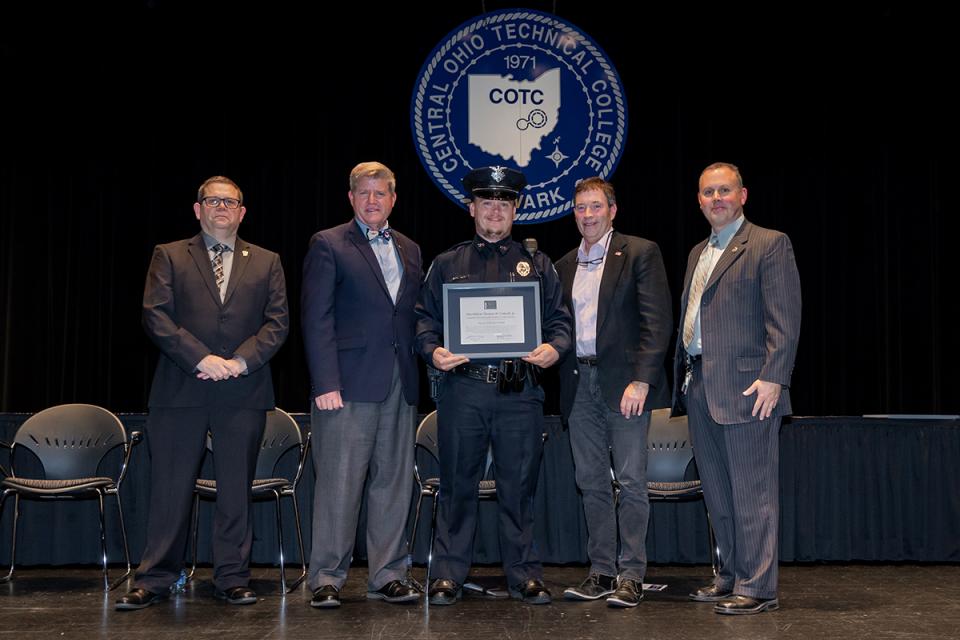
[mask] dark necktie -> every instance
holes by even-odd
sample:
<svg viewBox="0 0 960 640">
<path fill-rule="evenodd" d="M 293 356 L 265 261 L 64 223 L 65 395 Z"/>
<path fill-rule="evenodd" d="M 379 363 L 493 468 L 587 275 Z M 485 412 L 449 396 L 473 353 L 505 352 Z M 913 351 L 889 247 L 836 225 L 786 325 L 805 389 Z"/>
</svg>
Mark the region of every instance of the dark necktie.
<svg viewBox="0 0 960 640">
<path fill-rule="evenodd" d="M 222 301 L 223 298 L 223 286 L 225 278 L 223 263 L 223 253 L 226 248 L 226 246 L 220 243 L 217 243 L 210 248 L 214 255 L 211 261 L 216 283 Z"/>
</svg>

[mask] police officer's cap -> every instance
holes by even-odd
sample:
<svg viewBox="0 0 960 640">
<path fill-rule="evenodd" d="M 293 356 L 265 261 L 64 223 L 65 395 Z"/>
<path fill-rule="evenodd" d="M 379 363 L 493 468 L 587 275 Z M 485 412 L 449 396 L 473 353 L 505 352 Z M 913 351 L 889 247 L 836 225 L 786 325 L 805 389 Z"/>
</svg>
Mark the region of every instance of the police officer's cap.
<svg viewBox="0 0 960 640">
<path fill-rule="evenodd" d="M 522 172 L 508 167 L 498 166 L 476 168 L 469 172 L 462 180 L 465 189 L 475 197 L 498 200 L 516 200 L 523 188 L 527 185 L 527 181 Z"/>
</svg>

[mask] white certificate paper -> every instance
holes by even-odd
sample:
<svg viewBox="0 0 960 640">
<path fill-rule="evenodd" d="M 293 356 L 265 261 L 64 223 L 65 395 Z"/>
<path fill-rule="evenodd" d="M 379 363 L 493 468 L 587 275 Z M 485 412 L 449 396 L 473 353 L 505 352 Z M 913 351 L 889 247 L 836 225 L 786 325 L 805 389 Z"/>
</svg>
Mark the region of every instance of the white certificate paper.
<svg viewBox="0 0 960 640">
<path fill-rule="evenodd" d="M 461 341 L 462 345 L 493 344 L 515 344 L 525 342 L 523 296 L 492 296 L 490 297 L 466 297 L 460 300 L 460 317 Z"/>
</svg>

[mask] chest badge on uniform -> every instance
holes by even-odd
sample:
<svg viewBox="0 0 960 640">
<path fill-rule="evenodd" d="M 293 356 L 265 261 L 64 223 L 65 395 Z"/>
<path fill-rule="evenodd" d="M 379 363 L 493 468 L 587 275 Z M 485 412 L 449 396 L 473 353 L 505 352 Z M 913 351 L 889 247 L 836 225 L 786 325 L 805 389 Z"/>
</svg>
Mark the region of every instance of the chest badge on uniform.
<svg viewBox="0 0 960 640">
<path fill-rule="evenodd" d="M 524 277 L 528 276 L 531 272 L 531 264 L 525 261 L 519 261 L 516 266 L 516 271 L 520 276 Z"/>
</svg>

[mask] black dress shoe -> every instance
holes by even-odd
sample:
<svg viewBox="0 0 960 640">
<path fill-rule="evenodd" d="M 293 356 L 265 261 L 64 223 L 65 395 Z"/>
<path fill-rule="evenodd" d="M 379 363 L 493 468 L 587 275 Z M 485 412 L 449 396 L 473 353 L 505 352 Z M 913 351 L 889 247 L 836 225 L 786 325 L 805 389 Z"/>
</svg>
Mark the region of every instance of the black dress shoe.
<svg viewBox="0 0 960 640">
<path fill-rule="evenodd" d="M 586 601 L 595 600 L 614 593 L 616 586 L 616 577 L 592 573 L 578 586 L 565 589 L 563 594 L 566 599 L 573 600 L 582 600 Z"/>
<path fill-rule="evenodd" d="M 249 605 L 257 603 L 257 595 L 253 590 L 246 586 L 237 586 L 222 591 L 217 589 L 214 594 L 216 598 L 224 600 L 229 604 L 234 605 Z"/>
<path fill-rule="evenodd" d="M 736 615 L 747 615 L 756 614 L 768 610 L 772 611 L 779 608 L 778 598 L 764 599 L 760 599 L 747 596 L 737 595 L 733 595 L 717 603 L 714 608 L 714 612 L 719 614 Z"/>
<path fill-rule="evenodd" d="M 341 602 L 339 596 L 339 589 L 331 585 L 324 585 L 313 591 L 313 595 L 310 603 L 311 607 L 318 608 L 337 608 L 341 606 Z"/>
<path fill-rule="evenodd" d="M 430 604 L 445 606 L 455 604 L 461 587 L 451 579 L 437 579 L 431 584 L 428 594 Z"/>
<path fill-rule="evenodd" d="M 367 591 L 367 599 L 374 599 L 383 600 L 389 603 L 407 603 L 414 602 L 419 600 L 420 594 L 415 588 L 405 581 L 397 580 L 392 580 L 376 591 Z"/>
<path fill-rule="evenodd" d="M 689 594 L 689 599 L 701 602 L 717 602 L 733 595 L 732 589 L 721 587 L 715 584 L 711 584 L 700 588 L 694 592 Z"/>
<path fill-rule="evenodd" d="M 116 601 L 115 610 L 133 610 L 142 609 L 167 598 L 167 593 L 159 594 L 153 593 L 141 588 L 136 588 L 131 590 L 125 595 Z"/>
<path fill-rule="evenodd" d="M 530 579 L 525 582 L 514 586 L 510 591 L 513 597 L 521 600 L 526 603 L 537 605 L 549 604 L 553 601 L 550 593 L 541 580 L 535 579 Z"/>
<path fill-rule="evenodd" d="M 606 599 L 607 605 L 611 607 L 624 608 L 636 607 L 643 598 L 642 589 L 642 583 L 632 579 L 625 578 L 618 581 L 617 588 L 611 596 Z"/>
</svg>

